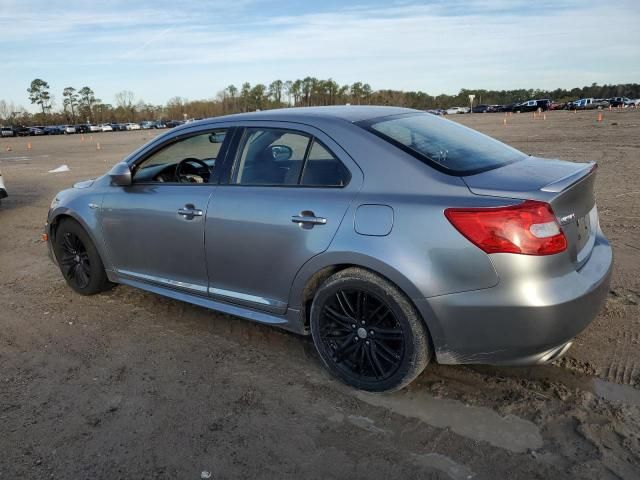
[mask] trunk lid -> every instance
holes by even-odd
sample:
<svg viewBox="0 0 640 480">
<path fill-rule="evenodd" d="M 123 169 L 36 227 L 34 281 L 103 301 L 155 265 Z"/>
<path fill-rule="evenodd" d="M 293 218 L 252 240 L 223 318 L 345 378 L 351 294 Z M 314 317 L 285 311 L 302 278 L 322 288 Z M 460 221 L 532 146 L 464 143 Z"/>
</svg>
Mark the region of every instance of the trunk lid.
<svg viewBox="0 0 640 480">
<path fill-rule="evenodd" d="M 498 168 L 477 174 L 461 177 L 471 192 L 477 195 L 515 199 L 544 201 L 550 204 L 567 239 L 569 256 L 577 270 L 587 261 L 593 247 L 598 226 L 598 220 L 594 189 L 596 164 L 592 162 L 588 163 L 578 163 L 529 157 L 523 160 Z"/>
</svg>

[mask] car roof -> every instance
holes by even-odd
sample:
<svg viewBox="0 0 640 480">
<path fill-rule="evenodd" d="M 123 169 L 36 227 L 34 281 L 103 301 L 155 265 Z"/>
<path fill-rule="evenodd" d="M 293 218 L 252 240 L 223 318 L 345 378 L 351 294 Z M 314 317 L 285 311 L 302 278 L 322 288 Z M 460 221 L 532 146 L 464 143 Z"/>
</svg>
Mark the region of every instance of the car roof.
<svg viewBox="0 0 640 480">
<path fill-rule="evenodd" d="M 210 118 L 189 123 L 177 128 L 187 128 L 196 125 L 209 123 L 213 121 L 217 122 L 227 120 L 264 120 L 285 121 L 302 122 L 320 118 L 324 119 L 344 121 L 353 123 L 380 117 L 410 113 L 417 113 L 423 111 L 407 108 L 380 106 L 360 105 L 356 106 L 346 105 L 341 106 L 303 107 L 286 108 L 243 113 Z"/>
</svg>

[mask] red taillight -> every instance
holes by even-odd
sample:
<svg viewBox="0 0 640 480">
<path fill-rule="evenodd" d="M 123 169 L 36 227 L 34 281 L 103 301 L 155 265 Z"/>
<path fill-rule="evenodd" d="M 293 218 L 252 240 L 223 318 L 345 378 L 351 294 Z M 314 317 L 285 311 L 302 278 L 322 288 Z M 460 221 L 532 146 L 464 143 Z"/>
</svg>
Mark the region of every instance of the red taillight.
<svg viewBox="0 0 640 480">
<path fill-rule="evenodd" d="M 562 231 L 549 204 L 537 201 L 527 200 L 520 204 L 512 206 L 492 208 L 450 208 L 445 210 L 445 215 L 455 228 L 473 243 L 487 253 L 513 253 L 531 255 L 549 255 L 563 252 L 567 247 L 567 241 Z"/>
</svg>

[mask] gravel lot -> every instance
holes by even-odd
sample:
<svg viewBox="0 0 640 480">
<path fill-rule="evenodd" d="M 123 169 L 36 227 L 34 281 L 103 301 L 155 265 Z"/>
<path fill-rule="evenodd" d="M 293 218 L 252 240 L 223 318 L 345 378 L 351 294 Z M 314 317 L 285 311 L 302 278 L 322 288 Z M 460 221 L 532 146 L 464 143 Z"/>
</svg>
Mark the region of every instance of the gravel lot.
<svg viewBox="0 0 640 480">
<path fill-rule="evenodd" d="M 606 309 L 578 339 L 566 357 L 553 365 L 532 368 L 448 367 L 433 365 L 409 388 L 391 395 L 369 395 L 345 387 L 325 373 L 308 339 L 122 286 L 88 299 L 72 293 L 50 261 L 40 235 L 53 194 L 75 182 L 99 175 L 155 133 L 147 131 L 0 140 L 0 165 L 10 196 L 0 208 L 0 478 L 117 479 L 149 478 L 198 479 L 209 473 L 213 479 L 250 478 L 415 478 L 454 479 L 537 478 L 640 479 L 640 174 L 640 111 L 606 111 L 600 124 L 596 112 L 548 112 L 545 119 L 530 115 L 475 114 L 457 116 L 453 119 L 496 137 L 528 153 L 577 161 L 598 160 L 597 194 L 602 228 L 614 246 L 615 272 Z M 51 174 L 46 171 L 67 164 L 71 172 Z"/>
</svg>

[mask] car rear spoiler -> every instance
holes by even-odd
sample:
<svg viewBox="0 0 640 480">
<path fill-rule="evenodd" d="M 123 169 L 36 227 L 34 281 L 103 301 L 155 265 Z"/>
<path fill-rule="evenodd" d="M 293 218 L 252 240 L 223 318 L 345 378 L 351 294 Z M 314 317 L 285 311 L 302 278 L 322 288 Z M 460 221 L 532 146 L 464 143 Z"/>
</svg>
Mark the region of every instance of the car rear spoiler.
<svg viewBox="0 0 640 480">
<path fill-rule="evenodd" d="M 585 165 L 585 167 L 569 175 L 544 186 L 540 190 L 544 192 L 554 193 L 558 193 L 563 191 L 580 181 L 594 172 L 598 166 L 596 162 L 590 162 Z"/>
</svg>

